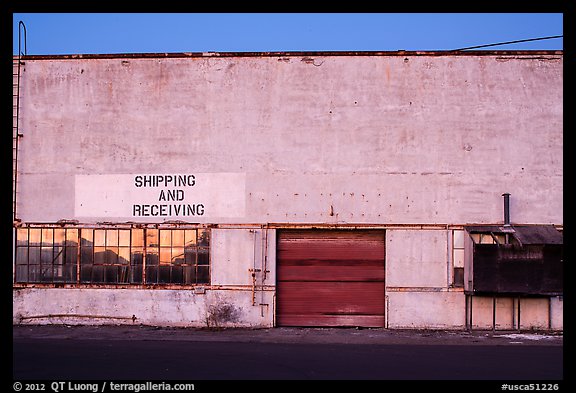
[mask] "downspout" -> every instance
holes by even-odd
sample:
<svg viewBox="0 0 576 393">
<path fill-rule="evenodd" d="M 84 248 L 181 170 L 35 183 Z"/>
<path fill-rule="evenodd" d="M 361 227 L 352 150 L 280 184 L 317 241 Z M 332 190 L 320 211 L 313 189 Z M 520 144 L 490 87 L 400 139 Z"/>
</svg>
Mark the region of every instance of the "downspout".
<svg viewBox="0 0 576 393">
<path fill-rule="evenodd" d="M 13 222 L 15 223 L 20 221 L 17 217 L 17 192 L 18 160 L 18 155 L 19 139 L 23 136 L 19 131 L 19 102 L 20 92 L 21 58 L 22 54 L 27 55 L 26 32 L 25 24 L 21 21 L 19 21 L 18 50 L 18 61 L 17 82 L 16 89 L 17 87 L 16 98 L 16 120 L 15 129 L 16 133 L 15 137 L 14 156 L 14 169 L 13 204 Z M 24 54 L 21 50 L 21 35 L 22 27 L 24 34 Z"/>
</svg>

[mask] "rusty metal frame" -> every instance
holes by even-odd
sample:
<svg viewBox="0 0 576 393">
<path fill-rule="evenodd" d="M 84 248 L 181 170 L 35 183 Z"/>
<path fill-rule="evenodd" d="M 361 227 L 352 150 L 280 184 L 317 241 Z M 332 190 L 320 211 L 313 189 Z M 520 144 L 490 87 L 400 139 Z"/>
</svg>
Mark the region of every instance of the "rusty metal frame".
<svg viewBox="0 0 576 393">
<path fill-rule="evenodd" d="M 219 284 L 215 285 L 209 284 L 132 284 L 125 283 L 121 284 L 97 283 L 92 284 L 86 283 L 77 283 L 73 284 L 69 283 L 13 283 L 13 289 L 20 290 L 18 289 L 35 288 L 43 289 L 50 288 L 79 289 L 151 289 L 174 290 L 193 290 L 201 288 L 206 290 L 247 291 L 252 291 L 252 285 L 225 285 Z M 265 291 L 275 291 L 276 285 L 265 285 L 258 288 L 258 290 Z"/>
</svg>

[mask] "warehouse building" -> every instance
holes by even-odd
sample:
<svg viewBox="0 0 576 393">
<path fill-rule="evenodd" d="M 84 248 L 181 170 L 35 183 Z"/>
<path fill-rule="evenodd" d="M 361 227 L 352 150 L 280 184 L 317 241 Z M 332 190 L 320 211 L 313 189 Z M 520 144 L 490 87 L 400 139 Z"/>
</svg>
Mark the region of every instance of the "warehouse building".
<svg viewBox="0 0 576 393">
<path fill-rule="evenodd" d="M 14 180 L 13 324 L 134 324 L 205 327 L 346 326 L 446 329 L 563 329 L 563 161 L 563 51 L 501 51 L 395 52 L 184 53 L 32 56 L 14 57 Z"/>
</svg>

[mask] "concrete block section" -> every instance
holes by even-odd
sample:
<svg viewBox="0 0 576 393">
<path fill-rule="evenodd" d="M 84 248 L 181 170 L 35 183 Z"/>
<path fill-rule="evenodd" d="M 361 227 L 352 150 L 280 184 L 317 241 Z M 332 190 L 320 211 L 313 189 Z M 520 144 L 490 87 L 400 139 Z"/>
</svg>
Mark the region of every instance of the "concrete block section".
<svg viewBox="0 0 576 393">
<path fill-rule="evenodd" d="M 256 285 L 275 285 L 275 230 L 242 228 L 244 229 L 212 229 L 211 262 L 211 285 L 254 285 L 252 274 L 255 269 Z"/>
<path fill-rule="evenodd" d="M 550 307 L 549 298 L 529 298 L 525 299 L 521 299 L 520 306 L 520 329 L 539 330 L 545 330 L 549 328 Z"/>
<path fill-rule="evenodd" d="M 255 237 L 254 230 L 244 229 L 212 229 L 211 258 L 211 281 L 212 285 L 252 285 L 251 273 L 249 269 L 253 268 L 253 262 L 256 254 L 254 244 Z"/>
<path fill-rule="evenodd" d="M 472 329 L 482 329 L 491 330 L 494 326 L 495 330 L 512 329 L 516 328 L 517 308 L 517 303 L 514 298 L 506 297 L 495 298 L 488 296 L 474 296 L 472 299 Z M 494 312 L 494 301 L 496 307 Z"/>
<path fill-rule="evenodd" d="M 465 295 L 461 292 L 389 292 L 387 295 L 387 328 L 396 328 L 435 329 L 461 329 L 465 328 Z"/>
<path fill-rule="evenodd" d="M 386 286 L 391 287 L 447 287 L 448 275 L 447 267 L 448 259 L 447 248 L 448 236 L 445 230 L 387 230 L 386 235 Z"/>
<path fill-rule="evenodd" d="M 550 298 L 550 313 L 551 321 L 550 328 L 554 330 L 563 330 L 563 296 L 557 296 Z"/>
<path fill-rule="evenodd" d="M 563 304 L 559 297 L 545 298 L 526 298 L 498 297 L 495 300 L 495 314 L 494 311 L 494 298 L 490 296 L 474 296 L 472 299 L 472 329 L 494 329 L 499 330 L 518 329 L 518 318 L 520 321 L 520 330 L 563 330 Z M 521 307 L 518 311 L 518 303 Z"/>
<path fill-rule="evenodd" d="M 50 289 L 29 288 L 14 291 L 13 300 L 13 324 L 32 324 L 109 325 L 140 324 L 157 326 L 206 327 L 273 327 L 273 292 L 257 293 L 257 301 L 254 305 L 251 291 L 227 290 L 208 290 L 203 294 L 196 293 L 192 290 L 168 290 L 146 289 L 136 290 L 114 289 Z"/>
</svg>

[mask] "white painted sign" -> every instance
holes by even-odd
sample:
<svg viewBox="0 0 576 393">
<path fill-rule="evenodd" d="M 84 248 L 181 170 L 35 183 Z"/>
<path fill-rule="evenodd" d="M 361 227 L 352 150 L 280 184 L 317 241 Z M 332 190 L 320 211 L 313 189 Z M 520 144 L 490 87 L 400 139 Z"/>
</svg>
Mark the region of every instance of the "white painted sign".
<svg viewBox="0 0 576 393">
<path fill-rule="evenodd" d="M 129 174 L 75 175 L 75 217 L 105 217 L 124 218 L 132 221 L 156 219 L 159 221 L 172 220 L 193 221 L 198 218 L 233 217 L 245 217 L 245 173 L 190 173 L 188 174 Z"/>
</svg>

